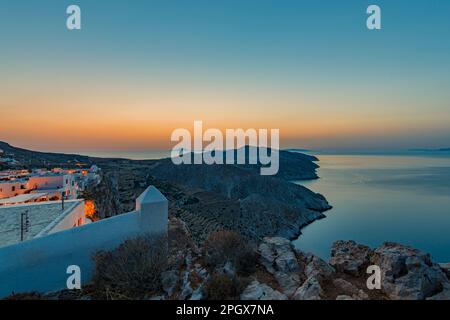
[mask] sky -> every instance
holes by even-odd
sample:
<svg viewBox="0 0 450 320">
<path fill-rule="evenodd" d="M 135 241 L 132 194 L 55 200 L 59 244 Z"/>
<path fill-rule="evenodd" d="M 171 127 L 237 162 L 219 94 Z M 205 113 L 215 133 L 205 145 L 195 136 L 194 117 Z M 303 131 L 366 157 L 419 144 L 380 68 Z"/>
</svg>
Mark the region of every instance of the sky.
<svg viewBox="0 0 450 320">
<path fill-rule="evenodd" d="M 170 134 L 177 128 L 192 129 L 194 120 L 202 120 L 204 128 L 253 128 L 280 129 L 281 147 L 321 150 L 385 150 L 450 147 L 450 4 L 448 0 L 387 1 L 371 0 L 132 0 L 67 1 L 63 0 L 0 0 L 0 139 L 17 146 L 46 151 L 138 151 L 171 149 Z M 374 31 L 366 28 L 366 10 L 369 4 L 379 4 L 382 14 L 382 29 Z M 82 30 L 66 29 L 66 7 L 75 3 L 81 7 Z"/>
</svg>

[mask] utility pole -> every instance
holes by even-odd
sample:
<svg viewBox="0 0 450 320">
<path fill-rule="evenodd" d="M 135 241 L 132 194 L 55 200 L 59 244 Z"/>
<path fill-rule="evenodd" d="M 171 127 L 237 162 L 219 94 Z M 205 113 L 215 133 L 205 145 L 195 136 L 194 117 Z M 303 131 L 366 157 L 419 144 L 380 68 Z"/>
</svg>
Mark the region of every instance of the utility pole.
<svg viewBox="0 0 450 320">
<path fill-rule="evenodd" d="M 30 223 L 29 220 L 28 210 L 25 210 L 25 211 L 21 213 L 21 242 L 24 241 L 25 235 L 29 230 Z"/>
</svg>

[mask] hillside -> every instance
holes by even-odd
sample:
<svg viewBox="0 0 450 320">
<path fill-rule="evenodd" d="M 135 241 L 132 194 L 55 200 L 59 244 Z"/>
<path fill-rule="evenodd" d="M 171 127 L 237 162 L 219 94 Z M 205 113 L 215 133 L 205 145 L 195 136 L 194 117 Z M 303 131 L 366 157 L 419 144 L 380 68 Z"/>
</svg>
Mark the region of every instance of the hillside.
<svg viewBox="0 0 450 320">
<path fill-rule="evenodd" d="M 14 158 L 20 164 L 24 166 L 60 166 L 73 165 L 77 163 L 83 163 L 90 164 L 93 162 L 89 157 L 73 154 L 51 153 L 34 151 L 20 148 L 12 146 L 5 142 L 0 141 L 0 149 L 3 150 L 4 154 L 8 157 Z"/>
<path fill-rule="evenodd" d="M 318 166 L 315 157 L 298 153 L 280 151 L 280 170 L 277 176 L 260 176 L 259 165 L 174 165 L 170 159 L 152 160 L 139 160 L 94 158 L 78 155 L 37 152 L 14 147 L 0 142 L 0 148 L 20 162 L 31 167 L 48 166 L 69 166 L 81 162 L 88 164 L 97 164 L 102 170 L 102 182 L 97 186 L 88 189 L 83 197 L 95 200 L 99 218 L 105 218 L 133 210 L 136 197 L 150 184 L 157 186 L 170 201 L 170 215 L 180 218 L 190 231 L 193 239 L 198 243 L 202 242 L 211 232 L 222 229 L 234 230 L 251 238 L 260 239 L 266 236 L 280 236 L 292 238 L 299 234 L 302 227 L 318 219 L 326 217 L 321 213 L 331 208 L 323 196 L 315 193 L 306 188 L 290 182 L 290 180 L 313 179 L 317 178 L 316 170 Z"/>
</svg>

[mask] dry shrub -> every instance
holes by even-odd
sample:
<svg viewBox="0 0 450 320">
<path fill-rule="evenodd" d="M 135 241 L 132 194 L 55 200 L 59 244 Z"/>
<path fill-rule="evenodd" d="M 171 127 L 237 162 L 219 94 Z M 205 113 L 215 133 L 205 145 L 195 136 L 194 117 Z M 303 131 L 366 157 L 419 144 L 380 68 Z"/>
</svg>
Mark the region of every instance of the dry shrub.
<svg viewBox="0 0 450 320">
<path fill-rule="evenodd" d="M 237 273 L 244 275 L 251 275 L 256 269 L 257 259 L 256 248 L 254 244 L 236 232 L 224 230 L 225 231 L 219 231 L 211 234 L 205 242 L 204 247 L 204 251 L 205 261 L 208 266 L 213 269 L 223 266 L 228 262 L 232 263 Z"/>
<path fill-rule="evenodd" d="M 205 290 L 208 300 L 238 300 L 241 294 L 248 284 L 250 282 L 245 278 L 236 276 L 232 276 L 225 274 L 220 274 L 216 273 L 210 276 L 205 286 Z"/>
<path fill-rule="evenodd" d="M 125 241 L 117 248 L 111 251 L 101 251 L 94 255 L 95 267 L 93 278 L 93 286 L 100 299 L 140 299 L 152 294 L 159 292 L 161 289 L 161 273 L 166 270 L 167 264 L 167 236 L 160 236 L 148 235 Z"/>
</svg>

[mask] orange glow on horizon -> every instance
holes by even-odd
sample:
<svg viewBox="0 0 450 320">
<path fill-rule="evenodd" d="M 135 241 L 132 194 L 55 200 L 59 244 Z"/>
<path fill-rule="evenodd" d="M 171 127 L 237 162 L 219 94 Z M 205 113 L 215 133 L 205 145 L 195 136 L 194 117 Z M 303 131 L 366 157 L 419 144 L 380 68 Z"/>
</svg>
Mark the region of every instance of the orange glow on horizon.
<svg viewBox="0 0 450 320">
<path fill-rule="evenodd" d="M 46 87 L 39 84 L 9 85 L 11 90 L 1 90 L 0 113 L 0 139 L 16 146 L 41 151 L 67 152 L 168 150 L 175 144 L 170 141 L 172 131 L 179 128 L 192 129 L 194 120 L 202 120 L 205 128 L 217 128 L 223 132 L 228 128 L 280 129 L 280 143 L 282 147 L 296 147 L 319 148 L 332 142 L 357 137 L 361 140 L 401 136 L 429 130 L 448 130 L 449 114 L 435 115 L 413 105 L 394 105 L 395 100 L 374 104 L 369 101 L 361 108 L 361 101 L 366 101 L 357 93 L 347 96 L 340 92 L 325 95 L 284 90 L 277 88 L 214 88 L 207 85 L 203 87 L 174 85 L 147 87 L 133 83 L 119 83 L 120 87 L 110 87 L 108 82 L 90 87 L 93 81 L 85 84 L 81 81 L 74 84 L 73 90 L 53 81 L 54 87 Z"/>
</svg>

